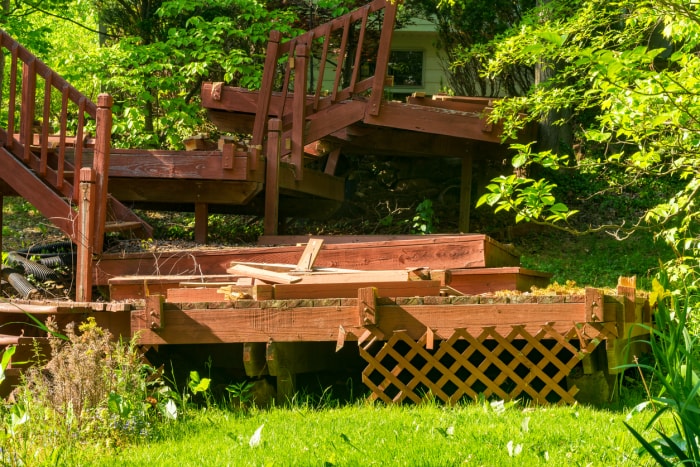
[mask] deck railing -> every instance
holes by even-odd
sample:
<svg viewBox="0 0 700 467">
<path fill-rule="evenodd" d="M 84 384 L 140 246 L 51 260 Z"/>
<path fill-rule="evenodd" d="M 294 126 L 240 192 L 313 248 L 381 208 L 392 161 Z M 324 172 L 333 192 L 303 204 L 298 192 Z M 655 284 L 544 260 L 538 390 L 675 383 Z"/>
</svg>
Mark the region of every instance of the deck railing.
<svg viewBox="0 0 700 467">
<path fill-rule="evenodd" d="M 86 148 L 94 145 L 92 168 L 95 172 L 95 229 L 103 229 L 106 216 L 107 187 L 111 130 L 111 96 L 101 94 L 96 105 L 6 33 L 0 29 L 0 145 L 5 148 L 70 204 L 78 204 L 80 198 L 78 182 L 78 175 L 84 166 L 83 156 Z M 91 232 L 81 233 L 99 244 L 91 245 L 100 252 L 102 235 Z M 81 238 L 76 238 L 77 232 L 66 232 L 77 244 Z M 32 200 L 28 193 L 18 193 L 28 199 Z M 22 186 L 31 184 L 29 177 Z M 74 218 L 67 223 L 76 223 Z"/>
<path fill-rule="evenodd" d="M 322 25 L 299 36 L 283 41 L 280 33 L 274 30 L 270 36 L 257 110 L 253 129 L 252 144 L 254 149 L 261 150 L 269 117 L 281 119 L 283 132 L 291 130 L 290 145 L 291 161 L 296 170 L 295 176 L 299 181 L 303 175 L 304 137 L 307 118 L 322 110 L 356 95 L 368 94 L 368 112 L 372 115 L 378 115 L 384 90 L 397 5 L 397 1 L 375 0 L 367 5 Z M 272 115 L 270 103 L 274 91 L 280 93 L 282 105 L 277 115 Z M 370 40 L 371 24 L 379 25 L 379 40 Z M 290 89 L 293 94 L 290 108 L 285 107 Z M 250 168 L 255 169 L 258 157 L 255 153 Z M 335 69 L 331 80 L 329 70 L 329 64 Z M 324 89 L 329 83 L 331 89 Z"/>
</svg>

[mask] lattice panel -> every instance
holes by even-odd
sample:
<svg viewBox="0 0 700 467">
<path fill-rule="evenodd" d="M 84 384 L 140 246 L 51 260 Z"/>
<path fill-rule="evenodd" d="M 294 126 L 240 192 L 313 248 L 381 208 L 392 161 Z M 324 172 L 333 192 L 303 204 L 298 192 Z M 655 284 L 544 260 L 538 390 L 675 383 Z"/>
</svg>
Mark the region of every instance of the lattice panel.
<svg viewBox="0 0 700 467">
<path fill-rule="evenodd" d="M 487 398 L 493 396 L 506 400 L 526 396 L 538 403 L 574 403 L 577 387 L 566 388 L 565 378 L 582 358 L 593 351 L 604 339 L 615 337 L 615 324 L 575 324 L 563 335 L 555 330 L 551 323 L 546 323 L 533 336 L 522 326 L 514 326 L 507 335 L 498 334 L 495 327 L 484 327 L 478 336 L 473 336 L 464 329 L 457 329 L 448 339 L 440 341 L 437 349 L 427 349 L 425 344 L 431 341 L 427 333 L 417 342 L 402 331 L 395 332 L 385 341 L 380 341 L 381 336 L 369 334 L 360 340 L 360 355 L 369 363 L 362 375 L 363 381 L 372 391 L 372 398 L 389 403 L 401 403 L 407 401 L 419 404 L 427 397 L 436 397 L 446 403 L 454 404 L 463 397 L 476 398 L 481 394 Z"/>
</svg>

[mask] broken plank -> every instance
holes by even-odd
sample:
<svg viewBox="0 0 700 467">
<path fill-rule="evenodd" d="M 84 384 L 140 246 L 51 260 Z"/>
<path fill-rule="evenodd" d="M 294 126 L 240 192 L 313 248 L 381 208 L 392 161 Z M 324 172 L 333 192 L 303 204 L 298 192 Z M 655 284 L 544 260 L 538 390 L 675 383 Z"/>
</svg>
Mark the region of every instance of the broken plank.
<svg viewBox="0 0 700 467">
<path fill-rule="evenodd" d="M 317 256 L 319 252 L 323 245 L 323 239 L 317 238 L 311 238 L 308 242 L 296 267 L 296 270 L 301 271 L 311 271 Z"/>
</svg>

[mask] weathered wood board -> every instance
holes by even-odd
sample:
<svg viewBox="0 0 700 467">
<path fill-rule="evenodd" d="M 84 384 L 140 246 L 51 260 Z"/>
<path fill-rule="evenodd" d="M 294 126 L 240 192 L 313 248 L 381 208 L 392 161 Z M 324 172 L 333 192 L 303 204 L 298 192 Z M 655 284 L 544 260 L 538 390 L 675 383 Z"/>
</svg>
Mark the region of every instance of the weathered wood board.
<svg viewBox="0 0 700 467">
<path fill-rule="evenodd" d="M 465 235 L 416 236 L 408 239 L 367 241 L 355 243 L 332 243 L 331 237 L 323 237 L 324 243 L 315 261 L 316 267 L 332 267 L 362 270 L 381 270 L 428 267 L 432 269 L 444 269 L 519 266 L 519 257 L 515 252 L 485 235 L 469 234 Z M 303 254 L 304 246 L 262 247 L 248 247 L 225 249 L 194 250 L 152 253 L 105 254 L 95 264 L 94 284 L 105 285 L 111 277 L 131 275 L 195 275 L 223 274 L 233 263 L 275 263 L 296 264 Z"/>
</svg>

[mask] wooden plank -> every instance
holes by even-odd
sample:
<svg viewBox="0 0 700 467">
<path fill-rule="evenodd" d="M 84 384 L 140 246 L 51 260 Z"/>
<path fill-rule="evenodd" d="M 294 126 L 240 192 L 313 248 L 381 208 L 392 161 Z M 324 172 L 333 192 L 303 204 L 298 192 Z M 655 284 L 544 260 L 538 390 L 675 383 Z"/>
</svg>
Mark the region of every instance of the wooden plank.
<svg viewBox="0 0 700 467">
<path fill-rule="evenodd" d="M 225 166 L 221 151 L 163 151 L 129 150 L 116 149 L 111 153 L 109 172 L 110 177 L 144 178 L 159 178 L 197 180 L 236 180 L 245 181 L 249 179 L 247 171 L 248 165 L 246 155 L 235 153 L 231 155 L 231 167 Z"/>
<path fill-rule="evenodd" d="M 157 294 L 166 295 L 169 289 L 180 287 L 180 281 L 200 281 L 209 280 L 214 281 L 219 280 L 234 281 L 236 276 L 226 275 L 210 276 L 206 277 L 201 275 L 178 275 L 170 276 L 166 275 L 126 276 L 120 276 L 111 278 L 105 285 L 109 285 L 110 300 L 115 301 L 133 299 L 143 299 L 152 294 Z"/>
<path fill-rule="evenodd" d="M 385 126 L 407 130 L 466 138 L 474 140 L 500 143 L 501 128 L 495 126 L 493 131 L 485 131 L 485 121 L 479 114 L 470 112 L 463 112 L 392 102 L 382 102 L 379 115 L 365 115 L 364 122 L 371 125 Z"/>
<path fill-rule="evenodd" d="M 532 286 L 543 288 L 549 284 L 551 274 L 518 267 L 503 267 L 499 268 L 485 268 L 451 269 L 445 271 L 445 284 L 465 294 L 479 294 L 507 290 L 530 291 Z"/>
<path fill-rule="evenodd" d="M 240 264 L 236 264 L 226 270 L 227 273 L 242 276 L 252 277 L 252 278 L 279 284 L 292 284 L 301 281 L 301 278 L 293 276 L 288 274 L 280 273 L 250 266 Z"/>
<path fill-rule="evenodd" d="M 131 311 L 131 329 L 133 334 L 140 333 L 140 344 L 175 344 L 278 341 L 283 342 L 309 342 L 314 341 L 337 342 L 339 325 L 348 331 L 355 330 L 354 336 L 360 335 L 357 326 L 357 306 L 335 306 L 219 309 L 165 310 L 163 315 L 168 327 L 159 332 L 151 331 L 148 319 L 143 310 Z M 506 336 L 516 324 L 534 336 L 545 323 L 551 321 L 553 330 L 562 333 L 569 332 L 572 322 L 580 322 L 585 314 L 584 303 L 562 303 L 556 304 L 447 305 L 416 306 L 378 305 L 378 328 L 389 335 L 395 330 L 404 330 L 413 339 L 419 339 L 429 326 L 438 336 L 449 336 L 457 329 L 463 328 L 472 335 L 479 335 L 484 327 L 492 326 L 496 332 Z M 349 333 L 347 339 L 355 339 Z"/>
<path fill-rule="evenodd" d="M 263 183 L 256 181 L 199 180 L 165 179 L 167 178 L 142 180 L 130 178 L 112 177 L 110 181 L 110 193 L 117 199 L 121 201 L 147 202 L 158 203 L 186 203 L 205 202 L 211 204 L 226 204 L 243 205 L 248 203 L 256 195 L 262 191 Z"/>
<path fill-rule="evenodd" d="M 174 287 L 166 289 L 167 303 L 194 303 L 217 302 L 225 301 L 225 293 L 218 288 L 203 287 L 199 288 L 191 288 L 193 287 L 183 288 Z"/>
<path fill-rule="evenodd" d="M 346 283 L 327 283 L 321 287 L 317 284 L 306 284 L 302 283 L 292 284 L 277 284 L 274 288 L 274 296 L 276 300 L 289 299 L 316 298 L 350 298 L 357 297 L 359 288 L 376 287 L 380 297 L 407 297 L 440 295 L 440 281 L 400 281 L 398 282 L 368 282 Z"/>
<path fill-rule="evenodd" d="M 310 238 L 305 248 L 299 261 L 296 266 L 296 271 L 311 271 L 319 252 L 323 245 L 323 238 Z"/>
<path fill-rule="evenodd" d="M 75 241 L 74 221 L 77 217 L 71 208 L 62 197 L 49 188 L 34 174 L 29 171 L 5 148 L 0 148 L 0 172 L 4 174 L 13 174 L 13 176 L 4 178 L 7 183 L 17 193 L 28 201 L 55 225 Z"/>
</svg>

